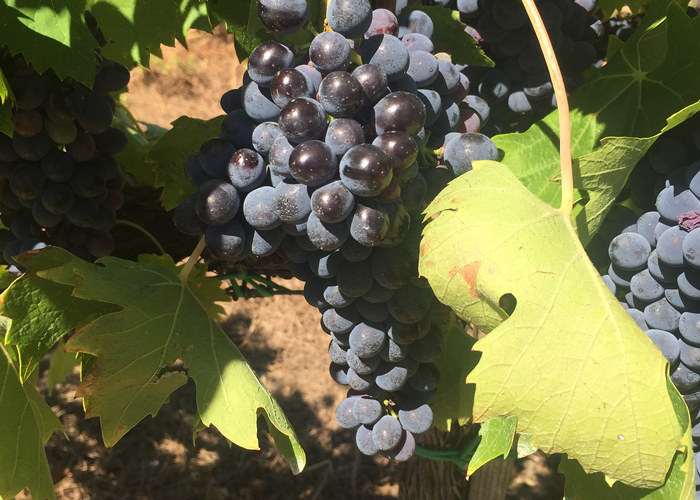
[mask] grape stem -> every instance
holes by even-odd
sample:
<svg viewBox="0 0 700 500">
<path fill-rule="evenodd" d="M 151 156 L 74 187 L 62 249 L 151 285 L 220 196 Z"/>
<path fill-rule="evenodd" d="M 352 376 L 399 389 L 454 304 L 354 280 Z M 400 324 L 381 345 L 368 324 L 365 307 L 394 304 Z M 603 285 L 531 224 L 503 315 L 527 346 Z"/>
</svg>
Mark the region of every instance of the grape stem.
<svg viewBox="0 0 700 500">
<path fill-rule="evenodd" d="M 189 275 L 200 257 L 202 252 L 206 245 L 204 236 L 203 235 L 197 245 L 180 272 L 179 277 L 182 281 L 186 283 Z"/>
<path fill-rule="evenodd" d="M 556 56 L 545 26 L 540 16 L 534 0 L 522 0 L 538 40 L 547 65 L 548 71 L 552 82 L 557 103 L 559 120 L 560 158 L 562 197 L 560 211 L 567 215 L 572 214 L 574 193 L 571 148 L 571 134 L 569 106 L 562 74 L 558 64 Z"/>
<path fill-rule="evenodd" d="M 159 241 L 155 237 L 155 236 L 143 227 L 133 222 L 126 220 L 119 219 L 115 221 L 115 224 L 120 224 L 128 226 L 134 228 L 138 230 L 148 237 L 156 246 L 162 255 L 164 255 L 167 253 Z"/>
</svg>

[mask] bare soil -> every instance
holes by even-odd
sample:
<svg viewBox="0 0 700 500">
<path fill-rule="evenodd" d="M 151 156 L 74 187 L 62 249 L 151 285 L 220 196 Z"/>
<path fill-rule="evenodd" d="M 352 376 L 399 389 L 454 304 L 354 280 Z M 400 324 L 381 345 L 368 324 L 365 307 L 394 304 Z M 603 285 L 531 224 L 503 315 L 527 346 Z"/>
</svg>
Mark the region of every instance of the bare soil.
<svg viewBox="0 0 700 500">
<path fill-rule="evenodd" d="M 278 452 L 262 421 L 259 427 L 260 451 L 249 451 L 231 445 L 213 428 L 200 433 L 193 444 L 192 426 L 195 422 L 194 384 L 190 383 L 176 392 L 155 418 L 146 418 L 111 449 L 103 448 L 98 419 L 85 420 L 81 401 L 73 399 L 79 376 L 74 374 L 49 397 L 43 387 L 45 397 L 63 423 L 67 437 L 55 434 L 46 447 L 59 500 L 274 500 L 278 499 L 339 500 L 381 500 L 398 498 L 397 466 L 380 457 L 372 458 L 361 455 L 354 445 L 354 433 L 337 427 L 333 411 L 346 392 L 328 376 L 327 335 L 320 329 L 318 312 L 307 305 L 301 295 L 279 295 L 272 298 L 239 300 L 226 305 L 228 317 L 221 325 L 286 412 L 306 452 L 309 465 L 300 476 L 293 476 L 283 456 Z M 196 33 L 188 38 L 189 47 L 163 48 L 164 60 L 153 59 L 151 70 L 135 69 L 126 102 L 139 120 L 165 126 L 183 114 L 206 119 L 222 113 L 218 105 L 220 94 L 240 84 L 244 66 L 239 65 L 230 36 L 218 30 L 216 35 Z M 537 454 L 516 462 L 517 473 L 510 486 L 508 500 L 557 500 L 563 497 L 563 481 L 556 471 L 557 459 Z M 290 289 L 301 290 L 301 282 L 278 280 Z"/>
</svg>

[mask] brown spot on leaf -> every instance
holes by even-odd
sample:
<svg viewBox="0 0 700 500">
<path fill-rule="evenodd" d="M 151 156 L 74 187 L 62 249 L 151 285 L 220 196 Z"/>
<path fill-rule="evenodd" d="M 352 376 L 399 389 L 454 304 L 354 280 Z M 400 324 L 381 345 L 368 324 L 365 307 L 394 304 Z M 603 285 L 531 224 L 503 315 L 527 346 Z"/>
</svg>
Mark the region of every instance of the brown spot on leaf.
<svg viewBox="0 0 700 500">
<path fill-rule="evenodd" d="M 465 281 L 470 287 L 470 293 L 469 291 L 471 297 L 477 297 L 476 280 L 477 275 L 481 265 L 481 261 L 476 261 L 461 268 L 460 273 Z"/>
</svg>

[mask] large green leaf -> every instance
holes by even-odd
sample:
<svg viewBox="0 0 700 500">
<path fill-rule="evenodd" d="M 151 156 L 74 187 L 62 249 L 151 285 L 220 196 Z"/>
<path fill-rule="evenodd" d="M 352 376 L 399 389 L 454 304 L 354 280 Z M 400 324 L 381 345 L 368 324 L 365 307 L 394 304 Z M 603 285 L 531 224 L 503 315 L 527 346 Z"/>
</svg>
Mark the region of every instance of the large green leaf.
<svg viewBox="0 0 700 500">
<path fill-rule="evenodd" d="M 68 342 L 67 349 L 97 356 L 96 360 L 79 387 L 76 395 L 86 397 L 86 417 L 100 417 L 105 444 L 110 447 L 147 415 L 155 415 L 173 391 L 185 383 L 189 375 L 197 386 L 197 410 L 204 424 L 216 426 L 227 439 L 246 449 L 258 449 L 257 420 L 261 413 L 267 420 L 269 429 L 278 446 L 290 462 L 293 472 L 298 473 L 304 468 L 305 455 L 284 413 L 268 390 L 263 386 L 236 347 L 200 304 L 196 294 L 167 267 L 154 263 L 137 263 L 109 257 L 98 260 L 98 265 L 77 263 L 77 259 L 39 273 L 42 278 L 74 288 L 73 295 L 84 300 L 93 300 L 116 305 L 122 310 L 102 316 L 79 330 Z M 53 247 L 26 256 L 26 260 L 56 262 L 59 256 L 70 255 L 60 249 Z M 170 372 L 168 367 L 178 359 L 183 361 L 188 373 Z"/>
<path fill-rule="evenodd" d="M 473 346 L 482 356 L 466 381 L 475 385 L 473 420 L 480 423 L 496 417 L 517 416 L 517 431 L 533 436 L 530 444 L 546 452 L 562 452 L 578 460 L 587 472 L 601 471 L 608 477 L 638 487 L 660 487 L 683 434 L 667 386 L 667 362 L 611 294 L 588 259 L 567 217 L 530 193 L 503 163 L 479 161 L 474 170 L 452 181 L 427 208 L 425 217 L 432 219 L 425 228 L 419 267 L 439 299 L 478 327 L 496 328 Z M 512 315 L 500 325 L 492 320 L 505 313 L 497 306 L 502 296 L 512 294 L 518 302 Z"/>
<path fill-rule="evenodd" d="M 68 376 L 72 374 L 79 362 L 75 353 L 66 351 L 65 348 L 65 342 L 60 341 L 51 355 L 50 359 L 49 366 L 46 372 L 46 376 L 49 396 L 51 396 L 56 385 L 64 382 Z"/>
<path fill-rule="evenodd" d="M 172 128 L 168 131 L 154 144 L 146 150 L 145 162 L 151 166 L 155 175 L 153 184 L 157 189 L 162 187 L 161 202 L 166 210 L 171 210 L 196 191 L 196 187 L 189 182 L 184 173 L 184 161 L 191 153 L 196 152 L 204 141 L 212 137 L 218 137 L 224 116 L 218 116 L 207 121 L 183 116 L 172 122 Z"/>
<path fill-rule="evenodd" d="M 61 423 L 35 389 L 31 385 L 22 386 L 11 358 L 4 346 L 0 343 L 0 413 L 2 420 L 0 427 L 0 498 L 12 498 L 26 487 L 35 499 L 55 499 L 49 467 L 44 449 L 44 445 L 55 430 L 62 430 Z"/>
<path fill-rule="evenodd" d="M 650 137 L 659 133 L 666 125 L 666 120 L 676 112 L 700 100 L 700 44 L 696 43 L 700 35 L 700 19 L 691 20 L 678 5 L 667 0 L 655 0 L 632 38 L 599 70 L 592 72 L 593 78 L 570 96 L 572 151 L 574 159 L 594 152 L 603 137 Z M 554 206 L 559 205 L 560 189 L 552 180 L 559 172 L 558 134 L 559 130 L 558 116 L 556 110 L 524 133 L 495 136 L 494 141 L 503 154 L 503 159 L 512 169 L 515 174 L 533 193 Z M 625 152 L 619 150 L 611 161 L 621 160 Z M 605 180 L 608 191 L 612 182 L 619 183 L 616 178 Z M 621 179 L 625 177 L 625 170 L 617 173 Z M 588 231 L 592 233 L 596 230 L 592 226 Z"/>
<path fill-rule="evenodd" d="M 78 298 L 71 295 L 71 287 L 39 278 L 36 273 L 45 269 L 72 262 L 74 259 L 62 253 L 52 253 L 51 256 L 57 260 L 27 260 L 27 271 L 0 295 L 0 315 L 11 320 L 11 325 L 5 339 L 5 344 L 15 344 L 19 354 L 18 371 L 21 380 L 25 381 L 38 365 L 41 360 L 62 337 L 82 325 L 103 314 L 117 310 L 113 305 Z M 24 263 L 24 257 L 17 258 Z"/>
</svg>

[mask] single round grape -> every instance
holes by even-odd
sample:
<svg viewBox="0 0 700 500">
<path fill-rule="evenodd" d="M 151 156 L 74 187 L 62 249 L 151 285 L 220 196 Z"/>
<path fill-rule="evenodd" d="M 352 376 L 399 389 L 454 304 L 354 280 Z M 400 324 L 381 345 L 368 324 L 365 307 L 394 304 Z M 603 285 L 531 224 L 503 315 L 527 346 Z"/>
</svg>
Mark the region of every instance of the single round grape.
<svg viewBox="0 0 700 500">
<path fill-rule="evenodd" d="M 109 60 L 103 60 L 96 70 L 95 80 L 93 86 L 94 90 L 102 93 L 113 92 L 117 92 L 127 86 L 130 80 L 130 73 L 127 67 L 119 61 Z"/>
<path fill-rule="evenodd" d="M 292 34 L 302 29 L 308 20 L 308 7 L 305 0 L 257 0 L 257 14 L 264 26 L 272 32 L 282 35 Z"/>
<path fill-rule="evenodd" d="M 128 144 L 128 139 L 125 133 L 118 128 L 110 127 L 108 130 L 100 134 L 93 135 L 94 146 L 96 150 L 103 154 L 116 155 L 125 150 Z M 76 161 L 86 161 L 78 158 L 73 154 Z M 89 160 L 92 156 L 92 155 L 87 155 Z M 79 132 L 78 136 L 79 140 L 81 136 Z M 66 145 L 66 149 L 68 152 L 68 145 Z"/>
<path fill-rule="evenodd" d="M 206 182 L 199 187 L 196 194 L 195 203 L 195 209 L 202 220 L 208 224 L 213 225 L 220 225 L 231 221 L 238 211 L 240 204 L 240 198 L 238 193 L 232 185 L 219 179 L 216 179 Z"/>
<path fill-rule="evenodd" d="M 265 163 L 261 155 L 255 151 L 248 149 L 239 149 L 233 153 L 228 163 L 228 178 L 233 186 L 237 189 L 243 192 L 249 192 L 261 185 L 264 181 L 266 172 Z"/>
<path fill-rule="evenodd" d="M 283 69 L 273 76 L 270 87 L 271 98 L 278 107 L 282 108 L 288 104 L 291 100 L 302 97 L 314 98 L 315 94 L 314 89 L 309 87 L 306 76 L 296 69 Z"/>
<path fill-rule="evenodd" d="M 395 80 L 404 75 L 408 69 L 410 64 L 409 53 L 407 49 L 397 37 L 386 34 L 371 36 L 364 44 L 362 48 L 362 60 L 363 64 L 370 64 L 378 66 L 383 70 L 387 77 L 388 81 Z"/>
<path fill-rule="evenodd" d="M 350 234 L 355 241 L 367 247 L 372 247 L 381 243 L 388 233 L 390 222 L 389 214 L 383 206 L 375 201 L 370 199 L 357 200 L 355 211 L 350 221 Z"/>
<path fill-rule="evenodd" d="M 79 197 L 76 197 L 70 211 L 66 215 L 66 217 L 70 223 L 78 227 L 85 228 L 90 227 L 99 220 L 100 213 L 98 205 L 92 200 Z"/>
<path fill-rule="evenodd" d="M 381 359 L 377 356 L 361 358 L 350 348 L 347 351 L 346 360 L 349 367 L 359 374 L 366 375 L 374 372 L 378 367 L 381 361 Z M 349 335 L 348 335 L 348 348 L 350 344 Z"/>
<path fill-rule="evenodd" d="M 254 230 L 252 236 L 250 250 L 253 255 L 257 257 L 265 257 L 270 255 L 276 251 L 279 247 L 286 233 L 279 227 L 269 230 Z"/>
<path fill-rule="evenodd" d="M 650 302 L 660 299 L 664 296 L 664 287 L 653 278 L 646 268 L 635 275 L 630 282 L 630 288 L 633 294 L 638 298 L 645 301 Z"/>
<path fill-rule="evenodd" d="M 416 443 L 413 434 L 405 430 L 402 437 L 397 445 L 390 450 L 381 452 L 382 456 L 392 460 L 403 462 L 410 460 L 415 455 Z"/>
<path fill-rule="evenodd" d="M 696 300 L 700 300 L 700 271 L 693 268 L 687 268 L 677 277 L 677 283 L 679 290 L 692 299 Z"/>
<path fill-rule="evenodd" d="M 326 17 L 329 25 L 333 31 L 342 35 L 343 37 L 352 39 L 362 37 L 366 31 L 370 28 L 372 21 L 372 6 L 368 0 L 331 0 L 328 5 L 326 13 Z"/>
<path fill-rule="evenodd" d="M 391 163 L 388 157 L 379 147 L 368 144 L 361 144 L 350 149 L 341 160 L 339 169 L 341 181 L 354 194 L 361 196 L 374 196 L 378 194 L 389 185 L 392 175 Z"/>
<path fill-rule="evenodd" d="M 654 235 L 654 230 L 660 219 L 660 216 L 658 212 L 653 211 L 651 212 L 647 212 L 638 219 L 636 226 L 637 233 L 644 237 L 649 243 L 652 249 L 656 246 L 656 239 Z"/>
<path fill-rule="evenodd" d="M 251 140 L 253 147 L 257 152 L 265 157 L 268 155 L 275 141 L 282 133 L 278 123 L 274 122 L 263 122 L 254 129 Z"/>
<path fill-rule="evenodd" d="M 338 161 L 328 145 L 321 141 L 315 140 L 310 140 L 297 145 L 290 155 L 289 162 L 290 171 L 295 180 L 303 184 L 310 186 L 319 186 L 327 183 L 336 174 L 338 166 Z"/>
<path fill-rule="evenodd" d="M 374 442 L 378 449 L 388 451 L 395 447 L 400 441 L 403 434 L 403 429 L 397 418 L 390 415 L 385 415 L 373 426 L 372 433 Z"/>
<path fill-rule="evenodd" d="M 246 220 L 253 228 L 263 230 L 269 230 L 279 226 L 282 223 L 277 212 L 274 207 L 274 203 L 275 189 L 269 186 L 262 186 L 250 192 L 246 197 L 243 204 L 243 214 Z"/>
<path fill-rule="evenodd" d="M 361 392 L 367 391 L 374 383 L 374 374 L 362 375 L 358 374 L 349 367 L 347 373 L 348 384 L 353 390 Z"/>
<path fill-rule="evenodd" d="M 327 252 L 318 251 L 312 244 L 313 253 L 309 256 L 309 265 L 316 276 L 323 278 L 330 278 L 336 276 L 340 268 L 345 261 L 342 255 L 339 251 Z"/>
<path fill-rule="evenodd" d="M 8 177 L 9 186 L 13 193 L 21 199 L 28 200 L 33 200 L 37 198 L 41 195 L 45 185 L 46 180 L 40 167 L 35 163 L 23 163 L 14 167 Z"/>
<path fill-rule="evenodd" d="M 39 107 L 44 100 L 46 94 L 48 83 L 46 78 L 42 75 L 33 72 L 25 75 L 16 75 L 11 78 L 9 82 L 13 92 L 16 105 L 20 110 L 30 110 Z"/>
<path fill-rule="evenodd" d="M 326 112 L 330 115 L 337 118 L 347 117 L 351 117 L 355 115 L 362 105 L 364 100 L 364 93 L 361 85 L 353 76 L 344 71 L 336 71 L 327 75 L 321 83 L 318 93 L 318 100 Z"/>
<path fill-rule="evenodd" d="M 271 172 L 283 178 L 292 178 L 291 172 L 289 169 L 289 159 L 294 147 L 284 135 L 280 134 L 273 143 L 269 153 L 269 168 Z"/>
<path fill-rule="evenodd" d="M 290 141 L 296 143 L 302 142 L 320 137 L 323 133 L 327 124 L 327 116 L 323 108 L 318 102 L 308 98 L 298 98 L 289 102 L 282 110 L 279 117 L 279 122 L 281 130 Z"/>
<path fill-rule="evenodd" d="M 243 88 L 242 102 L 245 113 L 253 120 L 258 123 L 269 121 L 276 121 L 280 115 L 280 107 L 273 102 L 269 89 L 259 85 L 253 81 L 249 81 Z"/>
<path fill-rule="evenodd" d="M 355 415 L 353 411 L 353 406 L 358 397 L 350 397 L 341 402 L 336 409 L 335 416 L 337 423 L 342 427 L 348 429 L 353 429 L 359 426 L 360 422 Z"/>
<path fill-rule="evenodd" d="M 472 161 L 479 160 L 497 160 L 498 156 L 498 151 L 494 143 L 487 137 L 482 134 L 476 133 L 464 133 L 453 139 L 445 146 L 444 157 L 446 163 L 454 175 L 459 175 L 472 170 Z"/>
<path fill-rule="evenodd" d="M 377 136 L 372 144 L 380 148 L 388 156 L 391 161 L 391 165 L 394 172 L 399 172 L 404 170 L 411 166 L 416 159 L 418 154 L 418 148 L 415 142 L 410 135 L 404 132 L 396 131 L 392 131 Z"/>
<path fill-rule="evenodd" d="M 661 330 L 651 329 L 646 332 L 647 335 L 661 352 L 661 353 L 672 366 L 680 359 L 681 352 L 678 340 L 674 335 L 666 331 Z"/>
<path fill-rule="evenodd" d="M 410 58 L 409 68 L 407 69 L 407 73 L 416 83 L 417 87 L 421 88 L 430 86 L 437 78 L 439 74 L 439 69 L 438 60 L 431 53 L 422 51 L 409 52 Z"/>
<path fill-rule="evenodd" d="M 408 379 L 408 383 L 415 389 L 424 392 L 431 391 L 437 388 L 440 380 L 440 373 L 438 368 L 432 363 L 422 363 L 419 367 L 417 372 Z"/>
<path fill-rule="evenodd" d="M 679 327 L 679 323 L 681 314 L 664 298 L 654 302 L 643 308 L 644 312 L 644 320 L 648 327 L 654 329 L 660 329 L 675 332 Z"/>
<path fill-rule="evenodd" d="M 355 205 L 355 200 L 352 194 L 341 181 L 335 181 L 314 191 L 311 197 L 311 209 L 321 221 L 331 223 L 341 222 L 347 218 L 350 214 Z"/>
<path fill-rule="evenodd" d="M 399 406 L 398 417 L 401 424 L 405 430 L 415 435 L 420 435 L 428 431 L 432 425 L 433 421 L 433 412 L 429 405 L 418 401 L 409 401 L 404 402 Z"/>
<path fill-rule="evenodd" d="M 297 224 L 305 222 L 311 212 L 311 206 L 309 190 L 308 186 L 296 183 L 294 180 L 285 179 L 275 188 L 274 207 L 282 221 L 293 224 Z"/>
<path fill-rule="evenodd" d="M 348 237 L 349 233 L 346 223 L 338 223 L 332 224 L 321 221 L 313 212 L 308 216 L 307 227 L 307 234 L 312 243 L 320 250 L 330 251 L 339 248 L 345 241 Z"/>
<path fill-rule="evenodd" d="M 403 252 L 398 252 L 393 249 L 387 248 L 376 248 L 372 255 L 371 261 L 373 276 L 378 283 L 386 288 L 390 288 L 396 290 L 408 283 L 409 279 L 415 275 L 415 269 L 409 257 Z"/>
<path fill-rule="evenodd" d="M 234 149 L 243 148 L 249 148 L 254 147 L 251 140 L 253 132 L 258 124 L 246 114 L 245 110 L 241 109 L 237 109 L 227 114 L 222 123 L 220 137 L 233 145 Z"/>
<path fill-rule="evenodd" d="M 700 200 L 684 185 L 673 185 L 665 188 L 657 195 L 656 205 L 658 213 L 664 218 L 672 221 L 677 220 L 677 217 L 683 213 L 694 211 L 700 211 Z"/>
<path fill-rule="evenodd" d="M 103 96 L 96 93 L 91 93 L 85 96 L 85 103 L 82 112 L 78 118 L 78 122 L 83 129 L 89 133 L 94 134 L 99 134 L 109 129 L 112 123 L 113 113 L 109 101 Z"/>
<path fill-rule="evenodd" d="M 87 198 L 92 198 L 98 196 L 106 191 L 106 186 L 105 179 L 98 170 L 89 167 L 84 164 L 80 164 L 75 167 L 74 174 L 68 182 L 71 187 L 74 191 L 76 195 Z"/>
<path fill-rule="evenodd" d="M 431 39 L 423 34 L 417 33 L 408 33 L 401 38 L 402 43 L 405 45 L 409 53 L 417 51 L 423 51 L 431 53 L 434 51 L 434 45 Z"/>
<path fill-rule="evenodd" d="M 47 132 L 43 128 L 39 133 L 31 137 L 24 137 L 19 134 L 14 134 L 12 140 L 14 150 L 19 157 L 27 161 L 38 161 L 45 157 L 51 149 L 51 141 Z M 87 161 L 94 153 L 94 146 L 93 150 L 89 157 L 84 158 L 82 156 L 78 161 Z M 84 136 L 90 137 L 89 134 L 83 133 Z"/>
<path fill-rule="evenodd" d="M 54 214 L 46 209 L 40 199 L 34 201 L 31 212 L 34 219 L 39 225 L 45 228 L 51 228 L 57 226 L 62 221 L 63 217 L 58 214 Z"/>
<path fill-rule="evenodd" d="M 670 378 L 673 384 L 682 392 L 688 392 L 697 387 L 700 382 L 700 375 L 691 370 L 682 363 L 680 363 L 676 370 L 671 374 Z"/>
<path fill-rule="evenodd" d="M 227 176 L 227 171 L 229 162 L 236 149 L 226 140 L 219 138 L 212 138 L 205 141 L 200 148 L 198 158 L 201 167 L 210 177 L 218 179 L 225 179 Z"/>
<path fill-rule="evenodd" d="M 688 233 L 683 230 L 680 227 L 676 226 L 667 230 L 658 238 L 656 251 L 659 261 L 670 266 L 677 267 L 683 266 L 685 262 L 683 250 L 683 240 L 687 237 Z M 638 235 L 634 235 L 638 238 L 642 237 Z M 629 233 L 625 233 L 622 237 Z"/>
<path fill-rule="evenodd" d="M 399 20 L 400 27 L 399 30 L 399 36 L 402 37 L 410 33 L 419 33 L 429 38 L 433 38 L 433 32 L 434 28 L 432 19 L 424 12 L 418 10 L 414 10 L 401 16 Z"/>
<path fill-rule="evenodd" d="M 63 85 L 54 89 L 50 94 L 46 103 L 46 111 L 49 118 L 56 123 L 60 125 L 66 125 L 77 119 L 83 109 L 84 103 L 84 97 L 82 93 L 79 89 L 69 85 Z"/>
<path fill-rule="evenodd" d="M 432 297 L 430 293 L 425 290 L 420 289 L 412 285 L 407 284 L 397 290 L 387 304 L 390 314 L 399 321 L 406 324 L 416 323 L 422 319 L 427 313 L 432 303 Z"/>
<path fill-rule="evenodd" d="M 362 318 L 372 322 L 382 322 L 389 318 L 389 311 L 384 303 L 378 304 L 372 303 L 361 297 L 358 297 L 355 301 L 355 305 Z M 374 284 L 374 280 L 372 280 L 372 285 Z"/>
<path fill-rule="evenodd" d="M 331 363 L 329 369 L 330 374 L 332 379 L 338 384 L 348 386 L 347 375 L 348 367 L 335 364 L 336 363 Z M 352 410 L 352 406 L 349 406 L 350 410 Z"/>
<path fill-rule="evenodd" d="M 443 339 L 442 331 L 438 325 L 432 324 L 428 332 L 423 338 L 419 338 L 411 344 L 411 349 L 408 356 L 422 363 L 431 363 L 436 359 L 442 349 Z"/>
<path fill-rule="evenodd" d="M 383 408 L 381 403 L 375 399 L 364 397 L 359 397 L 354 400 L 353 409 L 354 414 L 361 423 L 365 425 L 372 425 L 378 421 L 383 415 Z"/>
<path fill-rule="evenodd" d="M 264 42 L 257 46 L 250 54 L 248 58 L 248 73 L 251 79 L 259 85 L 265 87 L 269 87 L 273 81 L 273 77 L 281 70 L 294 68 L 295 62 L 294 53 L 285 45 L 277 41 L 272 40 Z"/>
<path fill-rule="evenodd" d="M 460 83 L 460 74 L 451 62 L 440 59 L 438 62 L 438 75 L 434 82 L 431 84 L 430 88 L 438 93 L 442 96 L 447 96 L 456 91 Z"/>
<path fill-rule="evenodd" d="M 381 9 L 375 9 L 372 13 L 372 21 L 370 26 L 363 36 L 367 39 L 374 35 L 383 34 L 387 34 L 395 36 L 398 36 L 399 30 L 399 23 L 395 14 L 389 10 L 379 8 Z"/>
<path fill-rule="evenodd" d="M 357 430 L 356 437 L 355 441 L 359 451 L 365 455 L 370 456 L 375 455 L 378 451 L 373 439 L 372 430 L 362 424 Z"/>
<path fill-rule="evenodd" d="M 646 264 L 649 256 L 651 252 L 651 248 L 647 240 L 642 236 L 636 233 L 623 233 L 614 238 L 609 246 L 608 253 L 613 264 L 618 267 L 630 271 L 642 269 Z"/>
<path fill-rule="evenodd" d="M 351 57 L 351 50 L 347 39 L 340 33 L 334 31 L 332 32 L 324 32 L 315 37 L 311 43 L 309 49 L 309 58 L 315 69 L 322 73 L 326 74 L 337 71 L 345 71 L 350 63 Z"/>
<path fill-rule="evenodd" d="M 196 212 L 194 205 L 194 195 L 193 195 L 176 207 L 173 213 L 173 220 L 174 224 L 179 231 L 190 236 L 201 236 L 207 228 L 207 224 L 200 219 Z"/>
<path fill-rule="evenodd" d="M 345 334 L 351 333 L 355 326 L 359 324 L 361 319 L 355 308 L 351 305 L 344 308 L 329 308 L 323 312 L 323 324 L 330 330 L 336 333 Z"/>
<path fill-rule="evenodd" d="M 359 323 L 350 331 L 350 346 L 355 354 L 362 359 L 369 358 L 378 355 L 387 338 L 381 324 L 365 323 Z"/>
<path fill-rule="evenodd" d="M 417 96 L 420 98 L 424 105 L 426 113 L 425 127 L 429 127 L 434 124 L 440 115 L 442 108 L 442 97 L 436 92 L 429 89 L 419 89 Z"/>
<path fill-rule="evenodd" d="M 416 96 L 407 92 L 393 92 L 378 102 L 373 109 L 374 125 L 378 135 L 391 131 L 402 131 L 412 135 L 420 131 L 425 122 L 426 116 L 425 108 L 421 100 Z"/>
<path fill-rule="evenodd" d="M 397 391 L 403 387 L 408 377 L 408 369 L 406 364 L 402 361 L 391 363 L 383 361 L 375 372 L 375 382 L 377 386 L 386 391 L 391 392 Z"/>
<path fill-rule="evenodd" d="M 317 93 L 321 83 L 323 76 L 318 70 L 311 66 L 304 64 L 302 65 L 298 65 L 295 69 L 303 74 L 306 79 L 308 88 L 310 89 L 313 98 Z"/>
<path fill-rule="evenodd" d="M 332 278 L 327 281 L 323 296 L 326 302 L 333 307 L 340 308 L 348 306 L 354 302 L 354 298 L 343 294 L 339 287 L 335 278 Z"/>
<path fill-rule="evenodd" d="M 365 142 L 365 136 L 361 125 L 356 121 L 352 119 L 343 118 L 339 118 L 332 121 L 328 126 L 325 136 L 324 141 L 335 155 L 340 158 L 349 150 L 353 147 Z"/>
<path fill-rule="evenodd" d="M 41 114 L 36 110 L 23 110 L 19 109 L 12 113 L 11 120 L 14 125 L 14 132 L 24 137 L 32 137 L 40 133 L 43 127 L 44 121 Z M 111 119 L 111 110 L 110 112 L 110 121 Z"/>
<path fill-rule="evenodd" d="M 360 84 L 367 102 L 372 105 L 376 103 L 388 93 L 388 80 L 386 74 L 382 68 L 376 65 L 370 64 L 363 64 L 353 70 L 352 75 Z"/>
<path fill-rule="evenodd" d="M 240 88 L 232 89 L 224 93 L 220 99 L 220 105 L 223 111 L 227 114 L 239 109 L 242 109 L 242 87 L 238 87 Z"/>
</svg>

